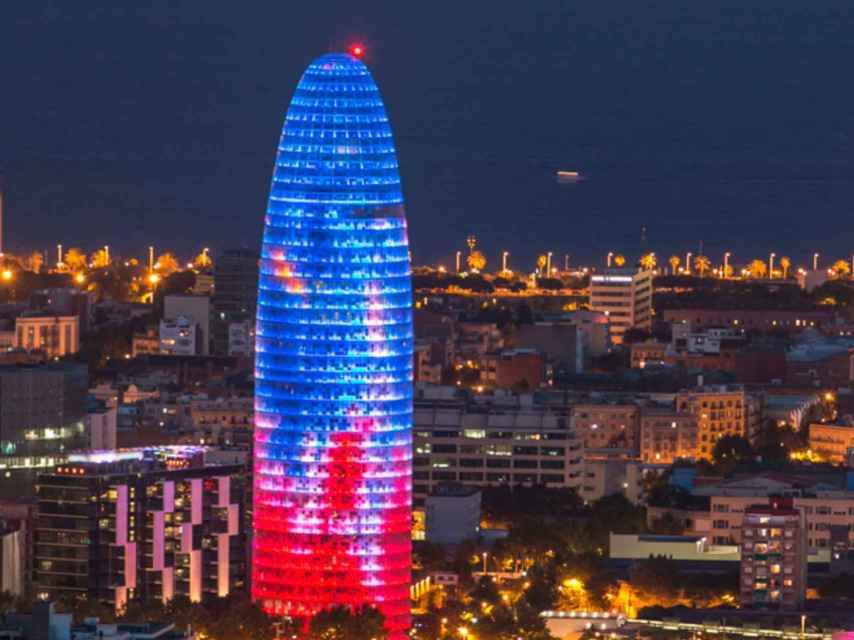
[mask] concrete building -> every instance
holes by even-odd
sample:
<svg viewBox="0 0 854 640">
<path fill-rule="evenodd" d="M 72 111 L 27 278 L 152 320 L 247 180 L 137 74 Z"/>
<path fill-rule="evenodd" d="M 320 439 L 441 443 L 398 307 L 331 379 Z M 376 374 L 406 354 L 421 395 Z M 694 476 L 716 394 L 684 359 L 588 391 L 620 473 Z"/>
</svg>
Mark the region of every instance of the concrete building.
<svg viewBox="0 0 854 640">
<path fill-rule="evenodd" d="M 443 347 L 438 341 L 430 339 L 416 339 L 414 349 L 414 381 L 435 384 L 440 384 L 442 380 L 444 358 L 443 360 L 442 356 Z"/>
<path fill-rule="evenodd" d="M 480 529 L 481 503 L 481 493 L 480 488 L 451 483 L 438 485 L 426 499 L 425 505 L 426 519 L 426 541 L 438 544 L 458 544 L 478 537 Z"/>
<path fill-rule="evenodd" d="M 204 450 L 197 447 L 158 447 L 154 448 L 75 454 L 51 471 L 42 472 L 38 478 L 38 514 L 34 552 L 34 589 L 40 599 L 83 596 L 121 610 L 131 598 L 156 599 L 165 602 L 180 594 L 196 602 L 242 590 L 246 587 L 246 545 L 243 517 L 247 490 L 243 465 L 205 465 Z"/>
<path fill-rule="evenodd" d="M 533 349 L 520 349 L 508 349 L 498 352 L 485 354 L 482 358 L 481 381 L 486 385 L 506 389 L 514 389 L 524 391 L 537 389 L 545 383 L 547 379 L 546 365 L 543 354 Z"/>
<path fill-rule="evenodd" d="M 695 459 L 697 455 L 698 436 L 697 431 L 697 420 L 695 414 L 680 412 L 674 408 L 662 407 L 644 407 L 641 412 L 640 421 L 640 456 L 643 461 L 650 463 L 671 464 L 681 459 Z"/>
<path fill-rule="evenodd" d="M 138 334 L 134 334 L 132 338 L 132 357 L 136 358 L 141 355 L 160 353 L 160 343 L 159 328 L 150 327 L 144 333 Z"/>
<path fill-rule="evenodd" d="M 211 332 L 210 328 L 211 318 L 211 298 L 206 295 L 166 295 L 164 299 L 164 318 L 176 320 L 182 317 L 197 325 L 199 330 L 199 337 L 197 347 L 197 355 L 208 355 L 210 351 Z"/>
<path fill-rule="evenodd" d="M 246 249 L 228 250 L 215 261 L 214 274 L 214 293 L 211 300 L 213 308 L 212 324 L 213 352 L 218 355 L 228 355 L 230 325 L 235 322 L 254 321 L 256 312 L 259 265 L 259 255 L 257 251 Z"/>
<path fill-rule="evenodd" d="M 607 268 L 603 272 L 594 274 L 591 278 L 590 291 L 590 306 L 592 310 L 604 313 L 608 316 L 612 343 L 622 344 L 623 334 L 630 328 L 635 327 L 647 329 L 651 328 L 652 310 L 652 272 L 623 267 L 625 268 Z"/>
<path fill-rule="evenodd" d="M 0 472 L 3 478 L 0 482 L 0 497 L 18 497 L 32 495 L 34 490 L 35 472 L 40 469 L 49 468 L 64 460 L 68 451 L 85 448 L 90 443 L 86 425 L 87 370 L 85 366 L 62 363 L 50 363 L 41 365 L 0 367 Z"/>
<path fill-rule="evenodd" d="M 611 447 L 625 448 L 634 451 L 638 451 L 640 407 L 635 402 L 615 400 L 611 402 L 605 401 L 597 403 L 578 403 L 572 407 L 572 429 L 576 436 L 582 439 L 585 448 L 592 449 Z"/>
<path fill-rule="evenodd" d="M 757 606 L 800 611 L 804 603 L 806 588 L 807 551 L 806 522 L 804 512 L 794 506 L 791 498 L 772 498 L 768 504 L 751 505 L 745 509 L 741 530 L 740 599 L 742 607 Z"/>
<path fill-rule="evenodd" d="M 665 358 L 668 345 L 654 340 L 649 340 L 644 342 L 632 344 L 630 348 L 630 362 L 632 368 L 644 368 L 648 366 L 659 365 L 665 364 Z"/>
<path fill-rule="evenodd" d="M 597 450 L 584 450 L 582 481 L 578 488 L 578 493 L 586 503 L 592 503 L 604 497 L 620 494 L 633 504 L 638 504 L 643 494 L 643 481 L 647 470 L 644 464 L 629 451 L 617 449 L 601 449 Z"/>
<path fill-rule="evenodd" d="M 672 324 L 689 324 L 692 331 L 699 331 L 707 327 L 712 328 L 731 327 L 746 330 L 767 330 L 798 332 L 809 327 L 821 327 L 833 325 L 836 319 L 836 313 L 832 310 L 801 310 L 771 309 L 763 310 L 737 309 L 688 308 L 684 309 L 665 309 L 662 313 L 663 320 Z"/>
<path fill-rule="evenodd" d="M 414 455 L 413 464 L 413 501 L 416 506 L 423 506 L 426 498 L 440 483 L 455 482 L 478 486 L 523 485 L 544 484 L 557 487 L 579 487 L 583 470 L 582 443 L 572 432 L 567 409 L 537 406 L 530 395 L 517 396 L 506 393 L 467 400 L 444 388 L 428 389 L 420 386 L 413 414 Z"/>
<path fill-rule="evenodd" d="M 562 320 L 547 322 L 537 322 L 532 325 L 522 325 L 517 328 L 512 338 L 513 348 L 530 350 L 544 354 L 550 364 L 554 367 L 561 367 L 572 373 L 583 373 L 586 358 L 584 332 L 582 325 Z"/>
<path fill-rule="evenodd" d="M 61 357 L 77 353 L 80 347 L 79 316 L 25 315 L 15 319 L 16 346 L 29 352 L 36 351 L 43 352 L 48 358 Z"/>
<path fill-rule="evenodd" d="M 114 450 L 117 445 L 117 405 L 110 406 L 105 402 L 90 396 L 87 402 L 86 424 L 89 437 L 89 449 L 100 450 Z"/>
<path fill-rule="evenodd" d="M 202 334 L 201 327 L 190 318 L 183 316 L 175 318 L 165 318 L 160 321 L 159 330 L 160 354 L 186 356 L 201 355 L 202 341 Z"/>
<path fill-rule="evenodd" d="M 685 414 L 693 414 L 697 422 L 697 435 L 698 443 L 696 455 L 698 459 L 711 459 L 716 441 L 726 435 L 742 436 L 754 444 L 759 434 L 762 417 L 762 402 L 760 397 L 747 393 L 743 387 L 722 385 L 718 386 L 703 386 L 679 392 L 676 397 L 676 407 L 679 412 Z"/>
</svg>

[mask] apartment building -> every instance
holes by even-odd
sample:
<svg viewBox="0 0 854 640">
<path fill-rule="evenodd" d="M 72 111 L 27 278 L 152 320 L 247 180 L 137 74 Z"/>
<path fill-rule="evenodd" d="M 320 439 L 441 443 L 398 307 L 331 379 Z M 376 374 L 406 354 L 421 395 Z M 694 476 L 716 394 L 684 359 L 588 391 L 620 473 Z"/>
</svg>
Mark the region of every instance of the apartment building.
<svg viewBox="0 0 854 640">
<path fill-rule="evenodd" d="M 243 465 L 208 464 L 201 447 L 153 447 L 69 455 L 68 460 L 50 471 L 40 473 L 37 480 L 37 521 L 34 539 L 34 589 L 36 596 L 46 599 L 88 597 L 120 611 L 131 598 L 167 600 L 180 594 L 196 602 L 246 589 L 246 540 L 243 519 L 248 493 Z"/>
<path fill-rule="evenodd" d="M 593 311 L 602 312 L 608 316 L 610 327 L 611 341 L 615 344 L 621 344 L 625 333 L 629 328 L 636 327 L 647 329 L 651 328 L 652 310 L 652 272 L 625 267 L 606 268 L 603 272 L 594 274 L 591 278 L 590 289 L 590 306 Z"/>
<path fill-rule="evenodd" d="M 848 460 L 849 452 L 854 446 L 854 426 L 846 424 L 836 424 L 810 423 L 809 428 L 809 448 L 828 462 L 835 464 L 840 464 Z"/>
<path fill-rule="evenodd" d="M 697 455 L 697 421 L 694 414 L 680 412 L 674 408 L 662 407 L 643 407 L 640 417 L 640 458 L 646 463 L 672 464 L 681 459 L 695 459 Z"/>
<path fill-rule="evenodd" d="M 800 610 L 803 606 L 806 588 L 807 563 L 806 524 L 804 511 L 794 506 L 791 498 L 771 498 L 768 504 L 754 504 L 745 509 L 741 530 L 740 601 L 743 607 L 757 606 L 788 610 Z"/>
<path fill-rule="evenodd" d="M 587 402 L 575 404 L 572 409 L 572 430 L 583 442 L 585 448 L 596 449 L 611 447 L 624 448 L 637 451 L 639 444 L 640 412 L 639 403 L 627 400 L 610 402 Z"/>
<path fill-rule="evenodd" d="M 693 414 L 697 422 L 697 457 L 701 459 L 711 459 L 716 441 L 726 435 L 741 436 L 754 443 L 759 434 L 762 416 L 762 401 L 760 397 L 747 393 L 742 386 L 703 386 L 679 392 L 676 397 L 676 407 L 679 412 Z"/>
</svg>

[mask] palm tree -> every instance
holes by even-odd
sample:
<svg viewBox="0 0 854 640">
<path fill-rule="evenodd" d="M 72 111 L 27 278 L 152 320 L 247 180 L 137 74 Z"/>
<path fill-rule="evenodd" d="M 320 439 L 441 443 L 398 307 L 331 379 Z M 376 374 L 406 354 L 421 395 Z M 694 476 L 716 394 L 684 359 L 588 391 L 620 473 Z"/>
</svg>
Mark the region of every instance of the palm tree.
<svg viewBox="0 0 854 640">
<path fill-rule="evenodd" d="M 833 264 L 832 269 L 837 278 L 842 278 L 850 273 L 850 266 L 847 261 L 843 260 L 838 260 Z"/>
<path fill-rule="evenodd" d="M 63 261 L 67 268 L 72 272 L 78 272 L 84 270 L 87 264 L 86 256 L 80 248 L 72 247 L 66 251 Z"/>
<path fill-rule="evenodd" d="M 178 270 L 179 269 L 179 265 L 178 261 L 173 254 L 168 252 L 159 256 L 155 265 L 161 275 L 166 276 Z"/>
<path fill-rule="evenodd" d="M 193 264 L 196 269 L 205 269 L 211 267 L 213 264 L 212 260 L 207 249 L 203 249 L 193 260 Z"/>
<path fill-rule="evenodd" d="M 767 273 L 767 265 L 763 260 L 759 259 L 755 259 L 748 265 L 747 269 L 749 274 L 752 278 L 759 279 L 764 278 Z"/>
<path fill-rule="evenodd" d="M 32 251 L 27 258 L 27 266 L 29 270 L 35 273 L 40 273 L 42 267 L 44 263 L 44 257 L 41 251 Z"/>
<path fill-rule="evenodd" d="M 613 261 L 616 266 L 620 267 L 624 266 L 626 262 L 626 258 L 622 255 L 619 254 L 614 257 Z"/>
<path fill-rule="evenodd" d="M 538 256 L 536 263 L 537 268 L 540 272 L 544 271 L 548 262 L 548 258 L 544 253 Z"/>
<path fill-rule="evenodd" d="M 711 268 L 711 261 L 707 256 L 699 255 L 695 258 L 694 263 L 701 277 L 704 277 L 706 272 Z"/>
<path fill-rule="evenodd" d="M 788 271 L 791 266 L 791 261 L 789 257 L 783 256 L 780 261 L 780 265 L 782 269 L 783 274 L 783 278 L 786 279 L 788 275 Z"/>
<path fill-rule="evenodd" d="M 671 267 L 672 274 L 675 275 L 679 266 L 680 262 L 681 262 L 679 256 L 673 255 L 669 259 L 669 263 Z"/>
<path fill-rule="evenodd" d="M 109 260 L 108 255 L 106 249 L 102 248 L 93 253 L 90 258 L 90 263 L 93 268 L 104 268 L 109 266 Z"/>
<path fill-rule="evenodd" d="M 646 270 L 654 270 L 657 265 L 657 259 L 654 253 L 647 253 L 640 258 L 640 265 Z"/>
<path fill-rule="evenodd" d="M 480 272 L 486 265 L 486 259 L 484 255 L 478 250 L 474 250 L 467 258 L 467 264 L 472 271 L 476 272 Z"/>
</svg>

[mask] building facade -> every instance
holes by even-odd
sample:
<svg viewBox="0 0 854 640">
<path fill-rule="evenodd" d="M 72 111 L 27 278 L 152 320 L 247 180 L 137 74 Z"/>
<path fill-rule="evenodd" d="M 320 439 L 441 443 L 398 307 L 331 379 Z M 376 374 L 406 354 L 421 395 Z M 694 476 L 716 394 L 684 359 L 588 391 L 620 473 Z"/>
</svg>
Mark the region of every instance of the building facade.
<svg viewBox="0 0 854 640">
<path fill-rule="evenodd" d="M 41 315 L 21 316 L 15 319 L 16 346 L 29 352 L 34 351 L 43 352 L 48 358 L 61 357 L 78 353 L 80 346 L 79 316 L 65 316 Z"/>
<path fill-rule="evenodd" d="M 805 517 L 803 512 L 793 506 L 791 499 L 773 497 L 768 504 L 752 505 L 745 510 L 742 527 L 740 574 L 740 601 L 742 606 L 757 606 L 800 611 L 804 602 L 806 589 L 807 551 Z"/>
<path fill-rule="evenodd" d="M 642 411 L 640 421 L 640 457 L 644 462 L 664 464 L 671 464 L 681 459 L 695 459 L 697 455 L 697 420 L 693 413 L 683 413 L 673 409 L 653 407 L 645 407 Z"/>
<path fill-rule="evenodd" d="M 224 252 L 216 261 L 214 269 L 214 293 L 211 301 L 213 309 L 211 329 L 213 353 L 217 355 L 228 355 L 230 325 L 234 323 L 247 322 L 254 322 L 256 312 L 259 269 L 259 255 L 257 251 L 246 249 L 232 249 Z"/>
<path fill-rule="evenodd" d="M 633 327 L 650 329 L 652 319 L 652 272 L 625 267 L 605 268 L 602 273 L 596 273 L 591 277 L 590 290 L 590 306 L 593 311 L 605 313 L 608 317 L 610 327 L 611 341 L 616 344 L 621 344 L 626 331 Z"/>
<path fill-rule="evenodd" d="M 572 429 L 577 436 L 582 439 L 585 448 L 592 449 L 611 447 L 623 448 L 637 451 L 640 419 L 640 407 L 635 403 L 614 401 L 616 402 L 586 403 L 579 403 L 574 406 L 572 412 Z"/>
<path fill-rule="evenodd" d="M 41 365 L 0 367 L 0 475 L 0 497 L 32 496 L 36 470 L 52 467 L 65 459 L 68 451 L 85 448 L 90 444 L 86 422 L 88 377 L 86 367 L 64 363 L 50 363 Z"/>
<path fill-rule="evenodd" d="M 678 412 L 694 414 L 697 424 L 697 447 L 696 458 L 701 459 L 711 459 L 717 439 L 729 435 L 743 437 L 754 444 L 759 434 L 762 417 L 762 402 L 760 397 L 747 393 L 742 387 L 722 385 L 699 387 L 677 393 L 676 405 Z"/>
<path fill-rule="evenodd" d="M 155 599 L 166 603 L 174 596 L 183 595 L 196 602 L 246 589 L 246 541 L 242 515 L 246 506 L 247 487 L 243 465 L 205 465 L 203 449 L 192 447 L 159 447 L 72 455 L 53 470 L 39 473 L 37 489 L 38 502 L 34 549 L 34 588 L 38 598 L 86 597 L 121 610 L 130 599 Z"/>
<path fill-rule="evenodd" d="M 331 605 L 376 605 L 384 615 L 392 640 L 405 638 L 410 624 L 411 432 L 413 359 L 411 274 L 403 199 L 392 135 L 380 94 L 366 65 L 348 54 L 326 54 L 310 64 L 299 83 L 287 113 L 277 156 L 266 217 L 260 266 L 256 341 L 253 596 L 270 614 L 307 617 Z"/>
</svg>

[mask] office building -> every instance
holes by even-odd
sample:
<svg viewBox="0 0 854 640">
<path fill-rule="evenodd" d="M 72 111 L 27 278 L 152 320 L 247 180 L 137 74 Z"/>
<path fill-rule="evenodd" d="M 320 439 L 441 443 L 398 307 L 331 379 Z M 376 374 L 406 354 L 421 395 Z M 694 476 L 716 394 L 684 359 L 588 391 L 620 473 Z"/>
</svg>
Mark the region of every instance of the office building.
<svg viewBox="0 0 854 640">
<path fill-rule="evenodd" d="M 51 467 L 64 460 L 68 451 L 86 448 L 90 442 L 86 427 L 86 403 L 88 378 L 86 366 L 63 363 L 51 363 L 42 365 L 0 367 L 0 473 L 0 497 L 32 496 L 36 470 Z"/>
<path fill-rule="evenodd" d="M 480 397 L 472 401 L 459 396 L 416 399 L 414 414 L 413 500 L 417 506 L 423 506 L 428 496 L 442 484 L 457 482 L 473 486 L 530 485 L 542 484 L 553 487 L 580 487 L 583 473 L 583 444 L 570 428 L 569 410 L 564 407 L 549 408 L 534 404 L 531 397 L 497 393 L 492 398 Z"/>
<path fill-rule="evenodd" d="M 259 271 L 259 255 L 257 251 L 246 249 L 232 249 L 224 252 L 216 261 L 214 271 L 214 292 L 211 300 L 213 311 L 211 324 L 213 353 L 217 355 L 228 355 L 229 341 L 229 330 L 232 323 L 255 322 Z"/>
<path fill-rule="evenodd" d="M 120 611 L 130 599 L 168 601 L 179 594 L 195 602 L 214 597 L 221 597 L 246 588 L 246 541 L 242 518 L 247 490 L 243 465 L 206 464 L 204 449 L 197 447 L 158 447 L 69 455 L 67 462 L 39 474 L 37 483 L 38 513 L 34 545 L 34 589 L 39 598 L 74 598 L 82 595 Z"/>
<path fill-rule="evenodd" d="M 39 351 L 49 358 L 61 357 L 77 353 L 80 347 L 79 316 L 57 316 L 40 314 L 21 316 L 15 319 L 16 346 L 28 352 Z"/>
<path fill-rule="evenodd" d="M 590 306 L 592 310 L 604 313 L 608 316 L 612 343 L 621 344 L 624 333 L 630 328 L 650 329 L 652 316 L 652 272 L 624 267 L 613 267 L 592 275 L 590 286 Z"/>
<path fill-rule="evenodd" d="M 286 117 L 275 166 L 265 225 L 259 283 L 256 346 L 253 596 L 270 614 L 306 617 L 332 605 L 375 605 L 383 613 L 392 640 L 406 638 L 410 620 L 411 434 L 413 355 L 411 279 L 405 214 L 392 136 L 382 100 L 366 65 L 347 54 L 326 54 L 309 65 L 298 85 Z"/>
<path fill-rule="evenodd" d="M 758 606 L 778 609 L 801 610 L 805 599 L 807 559 L 806 522 L 803 511 L 794 507 L 791 498 L 771 498 L 768 504 L 751 505 L 745 510 L 741 528 L 740 599 L 742 607 Z"/>
</svg>

